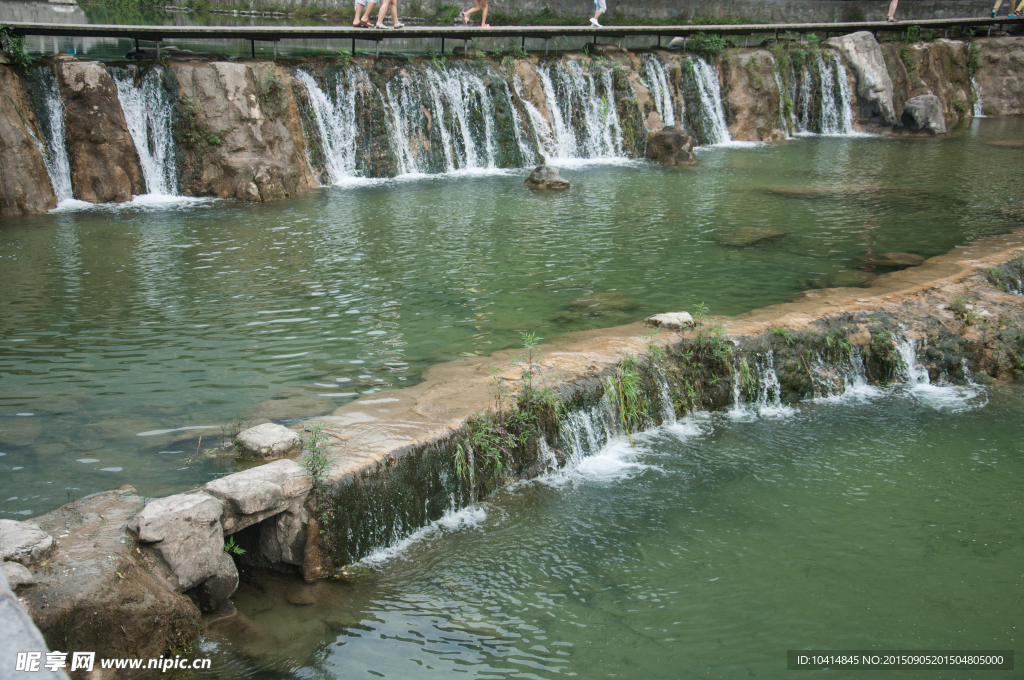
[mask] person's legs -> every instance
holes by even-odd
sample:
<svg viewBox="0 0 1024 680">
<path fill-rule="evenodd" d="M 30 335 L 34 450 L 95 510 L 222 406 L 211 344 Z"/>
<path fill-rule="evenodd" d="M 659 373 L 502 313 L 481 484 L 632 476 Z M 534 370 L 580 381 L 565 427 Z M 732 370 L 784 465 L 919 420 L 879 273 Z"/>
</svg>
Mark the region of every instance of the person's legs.
<svg viewBox="0 0 1024 680">
<path fill-rule="evenodd" d="M 595 0 L 595 15 L 591 18 L 590 23 L 595 26 L 600 26 L 598 20 L 601 15 L 606 11 L 606 0 Z"/>
<path fill-rule="evenodd" d="M 990 15 L 994 19 L 1004 0 L 996 0 Z M 1011 0 L 1011 7 L 1013 0 Z"/>
<path fill-rule="evenodd" d="M 370 24 L 370 19 L 371 13 L 375 4 L 376 4 L 375 0 L 368 0 L 366 3 L 366 8 L 363 16 L 361 21 L 365 24 Z"/>
<path fill-rule="evenodd" d="M 1015 14 L 1019 16 L 1024 8 L 1024 0 L 1021 0 L 1021 1 L 1016 8 L 1014 12 L 1014 14 Z M 1012 0 L 1011 0 L 1011 4 L 1012 4 Z"/>
<path fill-rule="evenodd" d="M 364 7 L 364 2 L 355 2 L 355 13 L 353 21 L 353 26 L 357 27 L 361 25 L 361 17 Z"/>
<path fill-rule="evenodd" d="M 481 9 L 479 0 L 474 0 L 474 6 L 463 13 L 463 22 L 468 23 L 471 14 Z"/>
<path fill-rule="evenodd" d="M 487 21 L 488 5 L 488 0 L 480 0 L 482 7 L 481 23 L 481 27 L 488 27 Z"/>
<path fill-rule="evenodd" d="M 897 8 L 898 0 L 891 0 L 888 12 L 887 20 L 891 22 L 895 20 L 894 18 L 894 14 Z"/>
<path fill-rule="evenodd" d="M 393 22 L 393 28 L 399 28 L 404 26 L 400 21 L 397 6 L 397 0 L 391 0 L 391 11 Z"/>
<path fill-rule="evenodd" d="M 386 15 L 387 11 L 392 0 L 383 0 L 380 6 L 377 19 L 376 26 L 378 28 L 384 28 L 383 20 Z"/>
</svg>

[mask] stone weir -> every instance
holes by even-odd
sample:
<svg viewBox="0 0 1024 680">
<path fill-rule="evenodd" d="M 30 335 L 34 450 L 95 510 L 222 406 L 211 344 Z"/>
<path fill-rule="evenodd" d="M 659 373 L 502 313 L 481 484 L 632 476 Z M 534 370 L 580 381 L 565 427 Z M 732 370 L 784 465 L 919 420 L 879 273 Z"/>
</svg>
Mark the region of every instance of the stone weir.
<svg viewBox="0 0 1024 680">
<path fill-rule="evenodd" d="M 470 168 L 530 168 L 554 158 L 652 158 L 672 163 L 693 162 L 689 146 L 736 141 L 775 141 L 800 133 L 848 134 L 860 131 L 938 134 L 975 113 L 1021 115 L 1024 110 L 1024 84 L 1019 73 L 1024 37 L 879 44 L 870 33 L 860 32 L 808 46 L 784 40 L 765 48 L 709 50 L 708 41 L 675 39 L 680 49 L 631 52 L 598 45 L 588 54 L 504 56 L 369 57 L 272 62 L 255 60 L 219 61 L 168 52 L 170 61 L 111 65 L 64 56 L 50 57 L 26 69 L 0 64 L 0 80 L 6 95 L 0 102 L 0 217 L 47 211 L 64 199 L 118 203 L 146 193 L 270 201 L 358 177 L 389 177 L 410 173 L 439 173 Z"/>
<path fill-rule="evenodd" d="M 96 651 L 99 657 L 155 658 L 169 650 L 186 650 L 201 633 L 204 618 L 228 616 L 240 570 L 263 568 L 289 571 L 307 579 L 352 577 L 352 564 L 450 512 L 481 500 L 498 488 L 551 471 L 596 451 L 609 441 L 699 410 L 788 403 L 841 392 L 858 383 L 930 382 L 985 383 L 1024 375 L 1024 228 L 922 262 L 900 252 L 877 255 L 873 266 L 905 269 L 879 276 L 872 289 L 837 288 L 809 291 L 789 302 L 731 318 L 681 312 L 654 316 L 644 323 L 565 336 L 555 343 L 433 366 L 415 387 L 367 396 L 307 423 L 302 444 L 297 433 L 279 426 L 260 426 L 239 435 L 238 446 L 263 457 L 283 457 L 216 480 L 187 492 L 146 502 L 130 486 L 88 497 L 26 522 L 0 520 L 0 551 L 5 575 L 53 649 Z"/>
</svg>

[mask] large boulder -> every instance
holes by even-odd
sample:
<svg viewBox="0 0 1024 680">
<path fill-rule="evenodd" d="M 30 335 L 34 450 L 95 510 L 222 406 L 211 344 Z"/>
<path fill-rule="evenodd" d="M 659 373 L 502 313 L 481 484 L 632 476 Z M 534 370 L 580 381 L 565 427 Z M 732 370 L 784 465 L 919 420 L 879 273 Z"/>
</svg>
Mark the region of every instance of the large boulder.
<svg viewBox="0 0 1024 680">
<path fill-rule="evenodd" d="M 15 562 L 3 561 L 0 565 L 10 587 L 15 588 L 27 585 L 33 585 L 35 581 L 31 573 L 26 567 L 19 563 Z"/>
<path fill-rule="evenodd" d="M 687 312 L 675 312 L 673 313 L 664 313 L 651 316 L 644 320 L 645 324 L 655 327 L 665 328 L 672 330 L 682 330 L 693 326 L 694 322 L 692 315 Z"/>
<path fill-rule="evenodd" d="M 224 198 L 233 197 L 246 201 L 267 201 L 296 195 L 316 185 L 306 157 L 305 144 L 295 98 L 292 94 L 292 78 L 286 71 L 269 62 L 174 63 L 171 67 L 179 86 L 183 144 L 180 155 L 182 192 L 192 195 Z"/>
<path fill-rule="evenodd" d="M 260 549 L 262 556 L 272 564 L 283 563 L 299 566 L 303 564 L 307 539 L 307 526 L 309 522 L 309 516 L 301 500 L 295 500 L 286 510 L 264 522 L 260 528 Z"/>
<path fill-rule="evenodd" d="M 983 114 L 990 116 L 1024 116 L 1024 43 L 1018 35 L 977 40 L 973 44 L 980 53 L 980 64 L 974 72 L 982 102 Z"/>
<path fill-rule="evenodd" d="M 900 125 L 902 129 L 912 133 L 920 133 L 932 135 L 943 134 L 947 132 L 942 103 L 936 95 L 931 94 L 914 97 L 906 102 L 901 116 Z"/>
<path fill-rule="evenodd" d="M 297 451 L 301 445 L 301 440 L 298 433 L 284 426 L 273 423 L 265 423 L 247 429 L 238 434 L 235 440 L 237 446 L 243 454 L 264 458 L 278 458 Z"/>
<path fill-rule="evenodd" d="M 0 89 L 7 95 L 0 98 L 0 217 L 43 212 L 54 208 L 57 202 L 42 154 L 33 137 L 37 140 L 43 137 L 36 120 L 33 108 L 19 78 L 7 66 L 0 66 Z"/>
<path fill-rule="evenodd" d="M 67 674 L 62 670 L 50 670 L 45 665 L 48 647 L 40 631 L 26 612 L 19 604 L 13 590 L 17 586 L 5 578 L 6 568 L 0 572 L 0 620 L 3 624 L 0 628 L 0 662 L 5 672 L 4 677 L 30 677 L 34 680 L 68 680 Z M 32 675 L 15 672 L 15 661 L 19 652 L 40 652 L 40 657 L 36 669 L 27 671 Z"/>
<path fill-rule="evenodd" d="M 525 184 L 532 189 L 544 190 L 548 189 L 553 190 L 565 190 L 570 188 L 570 184 L 561 178 L 558 169 L 552 166 L 542 165 L 534 169 L 525 181 Z"/>
<path fill-rule="evenodd" d="M 150 503 L 135 516 L 128 525 L 141 543 L 148 544 L 162 560 L 167 569 L 159 569 L 178 591 L 185 592 L 201 586 L 198 595 L 204 610 L 213 611 L 237 588 L 238 576 L 233 560 L 225 551 L 221 519 L 224 510 L 221 501 L 203 492 L 192 492 L 158 499 Z M 214 601 L 214 596 L 220 597 L 220 601 Z"/>
<path fill-rule="evenodd" d="M 0 560 L 18 562 L 26 566 L 30 565 L 44 557 L 53 547 L 53 538 L 34 523 L 2 519 L 0 523 Z"/>
<path fill-rule="evenodd" d="M 857 84 L 856 91 L 861 119 L 881 125 L 892 126 L 897 122 L 893 101 L 893 85 L 880 46 L 871 32 L 862 31 L 826 40 L 825 45 L 834 49 L 843 56 L 854 72 Z"/>
<path fill-rule="evenodd" d="M 145 193 L 145 185 L 136 147 L 127 126 L 115 86 L 104 64 L 99 62 L 62 60 L 55 62 L 54 66 L 65 107 L 64 111 L 67 153 L 70 165 L 74 198 L 95 203 L 130 201 L 132 196 Z"/>
<path fill-rule="evenodd" d="M 291 460 L 281 460 L 229 475 L 210 482 L 205 487 L 205 492 L 221 500 L 223 514 L 221 523 L 224 534 L 231 534 L 251 525 L 290 509 L 295 501 L 304 499 L 311 489 L 311 480 L 300 465 Z"/>
<path fill-rule="evenodd" d="M 649 135 L 646 155 L 648 159 L 669 165 L 691 165 L 697 162 L 693 151 L 693 139 L 686 131 L 676 126 L 669 126 Z"/>
</svg>

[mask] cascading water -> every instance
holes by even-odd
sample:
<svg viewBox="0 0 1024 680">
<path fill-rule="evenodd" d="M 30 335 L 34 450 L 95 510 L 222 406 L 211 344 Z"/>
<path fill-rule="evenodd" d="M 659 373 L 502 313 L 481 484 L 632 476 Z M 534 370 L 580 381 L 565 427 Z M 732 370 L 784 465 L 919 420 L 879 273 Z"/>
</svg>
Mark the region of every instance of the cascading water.
<svg viewBox="0 0 1024 680">
<path fill-rule="evenodd" d="M 986 117 L 983 113 L 983 99 L 981 89 L 974 76 L 972 74 L 971 79 L 971 95 L 973 103 L 972 108 L 972 117 Z"/>
<path fill-rule="evenodd" d="M 70 167 L 66 149 L 65 136 L 64 105 L 60 95 L 59 85 L 53 72 L 47 65 L 31 69 L 30 76 L 39 83 L 37 87 L 29 88 L 34 100 L 38 122 L 45 138 L 40 147 L 55 195 L 59 201 L 73 198 Z"/>
<path fill-rule="evenodd" d="M 443 65 L 437 68 L 407 69 L 391 78 L 386 85 L 389 121 L 393 147 L 399 159 L 399 172 L 403 174 L 424 173 L 498 167 L 495 121 L 495 106 L 487 87 L 480 76 L 459 65 Z M 505 86 L 506 105 L 512 106 L 510 94 Z"/>
<path fill-rule="evenodd" d="M 148 193 L 156 195 L 174 195 L 177 191 L 177 172 L 175 148 L 172 127 L 173 107 L 176 96 L 163 85 L 164 67 L 155 66 L 144 71 L 135 66 L 123 67 L 112 67 L 108 69 L 117 91 L 123 113 L 138 154 Z"/>
<path fill-rule="evenodd" d="M 797 132 L 804 133 L 810 132 L 813 124 L 811 110 L 812 89 L 813 79 L 809 69 L 805 65 L 801 70 L 798 79 L 795 67 L 791 73 L 791 81 L 792 85 L 791 96 L 796 103 L 794 112 L 795 116 L 795 127 Z"/>
<path fill-rule="evenodd" d="M 846 135 L 854 133 L 851 108 L 851 98 L 846 71 L 840 59 L 835 54 L 829 54 L 824 59 L 820 53 L 814 56 L 820 78 L 820 135 Z"/>
<path fill-rule="evenodd" d="M 333 98 L 327 95 L 310 74 L 302 69 L 295 72 L 296 79 L 305 86 L 310 106 L 315 113 L 313 120 L 323 152 L 323 161 L 327 183 L 336 184 L 356 175 L 357 124 L 355 115 L 358 72 L 354 67 L 347 73 L 347 77 L 339 77 L 335 83 Z"/>
<path fill-rule="evenodd" d="M 656 55 L 644 54 L 641 65 L 641 79 L 650 92 L 663 125 L 673 127 L 676 123 L 672 94 L 669 84 L 669 75 L 664 62 Z"/>
<path fill-rule="evenodd" d="M 696 105 L 691 106 L 688 127 L 696 132 L 700 145 L 712 145 L 731 142 L 722 104 L 719 79 L 717 68 L 709 64 L 700 57 L 690 57 L 685 63 L 684 78 L 689 77 L 687 99 Z"/>
<path fill-rule="evenodd" d="M 774 354 L 770 351 L 754 354 L 750 354 L 747 358 L 749 373 L 745 374 L 738 363 L 734 370 L 733 385 L 733 404 L 728 413 L 733 420 L 748 420 L 757 415 L 770 417 L 791 414 L 793 409 L 782 404 L 781 397 L 781 384 L 774 367 Z M 742 383 L 745 375 L 749 375 L 752 383 L 745 391 Z M 743 398 L 745 392 L 756 392 L 749 403 Z"/>
<path fill-rule="evenodd" d="M 778 123 L 780 128 L 785 131 L 787 138 L 791 136 L 794 128 L 793 123 L 792 98 L 789 99 L 789 110 L 787 113 L 787 99 L 785 90 L 778 69 L 778 64 L 772 57 L 772 72 L 777 88 L 779 99 L 779 104 Z"/>
<path fill-rule="evenodd" d="M 522 103 L 529 117 L 529 121 L 534 133 L 536 147 L 544 158 L 557 158 L 557 151 L 556 142 L 551 127 L 541 112 L 526 98 L 522 94 L 522 78 L 517 74 L 512 81 L 517 97 Z"/>
<path fill-rule="evenodd" d="M 560 158 L 597 158 L 622 156 L 622 130 L 619 123 L 611 69 L 596 64 L 587 72 L 575 60 L 565 59 L 558 62 L 537 68 L 545 96 L 547 109 L 551 117 L 551 130 L 554 154 L 545 154 Z"/>
</svg>

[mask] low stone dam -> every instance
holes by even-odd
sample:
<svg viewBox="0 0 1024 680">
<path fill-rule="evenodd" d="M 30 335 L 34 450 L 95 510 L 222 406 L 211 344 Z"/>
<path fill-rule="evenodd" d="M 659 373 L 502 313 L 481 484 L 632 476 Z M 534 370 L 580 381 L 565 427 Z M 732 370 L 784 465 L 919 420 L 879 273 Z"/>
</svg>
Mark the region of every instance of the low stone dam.
<svg viewBox="0 0 1024 680">
<path fill-rule="evenodd" d="M 101 63 L 54 56 L 25 68 L 1 64 L 0 141 L 0 552 L 7 584 L 0 603 L 27 611 L 72 679 L 155 677 L 166 658 L 183 677 L 531 677 L 783 676 L 788 649 L 1012 650 L 1016 643 L 1024 354 L 1024 204 L 1020 196 L 1024 94 L 1017 70 L 1024 41 L 1011 37 L 883 43 L 861 32 L 810 45 L 779 43 L 768 49 L 605 51 L 553 55 Z M 559 168 L 559 191 L 523 184 L 538 164 Z M 96 668 L 71 667 L 74 652 L 94 652 Z"/>
</svg>

